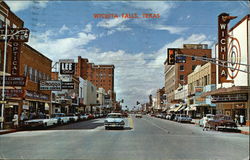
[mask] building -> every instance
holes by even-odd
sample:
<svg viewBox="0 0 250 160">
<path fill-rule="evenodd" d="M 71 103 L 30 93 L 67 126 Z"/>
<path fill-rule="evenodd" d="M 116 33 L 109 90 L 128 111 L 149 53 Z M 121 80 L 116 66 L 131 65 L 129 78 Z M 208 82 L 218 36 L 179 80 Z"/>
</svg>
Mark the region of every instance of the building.
<svg viewBox="0 0 250 160">
<path fill-rule="evenodd" d="M 197 57 L 206 58 L 211 58 L 211 49 L 208 49 L 206 44 L 185 44 L 184 43 L 183 48 L 178 48 L 179 52 L 178 54 L 181 54 L 186 57 L 186 63 L 176 63 L 173 65 L 168 65 L 168 59 L 164 62 L 165 68 L 164 75 L 165 73 L 165 93 L 167 96 L 167 107 L 170 107 L 171 103 L 174 104 L 179 102 L 175 97 L 175 90 L 180 86 L 187 85 L 188 81 L 187 80 L 187 76 L 192 72 L 193 72 L 197 65 L 202 65 L 206 63 L 206 61 L 197 60 Z"/>
<path fill-rule="evenodd" d="M 207 63 L 203 65 L 198 65 L 193 72 L 188 75 L 188 105 L 189 107 L 187 111 L 193 116 L 191 117 L 197 117 L 201 118 L 206 114 L 212 113 L 215 114 L 216 106 L 216 105 L 211 103 L 211 96 L 203 97 L 200 96 L 205 92 L 209 92 L 215 89 L 216 81 L 216 65 L 208 62 L 209 63 Z"/>
<path fill-rule="evenodd" d="M 92 63 L 89 63 L 88 59 L 82 58 L 80 57 L 82 56 L 78 56 L 78 62 L 76 66 L 76 71 L 77 76 L 81 77 L 84 79 L 89 81 L 98 88 L 102 88 L 105 89 L 106 93 L 110 90 L 113 92 L 114 92 L 114 72 L 115 66 L 113 65 L 96 65 Z"/>
<path fill-rule="evenodd" d="M 164 107 L 164 98 L 165 88 L 164 87 L 162 88 L 157 90 L 156 95 L 156 108 L 159 112 L 163 111 Z"/>
<path fill-rule="evenodd" d="M 17 28 L 15 32 L 22 33 L 17 30 L 18 29 L 23 32 L 24 22 L 11 11 L 7 4 L 3 1 L 0 2 L 0 28 L 3 28 L 4 23 L 8 25 L 8 34 L 12 39 L 8 42 L 7 46 L 6 61 L 6 69 L 5 76 L 6 74 L 5 87 L 5 98 L 6 104 L 4 104 L 4 113 L 3 111 L 4 118 L 0 118 L 0 122 L 4 121 L 4 127 L 7 128 L 11 127 L 13 116 L 17 113 L 20 121 L 21 113 L 25 113 L 27 118 L 31 118 L 31 112 L 33 115 L 44 114 L 50 114 L 51 112 L 50 108 L 51 104 L 51 100 L 50 99 L 51 95 L 51 91 L 44 91 L 40 90 L 39 85 L 39 80 L 49 80 L 51 76 L 51 69 L 52 61 L 41 53 L 36 50 L 24 42 L 18 41 L 13 36 L 13 34 L 9 33 L 10 29 L 9 28 Z M 4 56 L 4 41 L 0 41 L 0 59 L 1 83 L 0 87 L 1 97 L 2 99 L 2 83 L 4 71 L 3 72 Z M 4 30 L 1 35 L 5 33 Z M 1 40 L 4 38 L 1 36 Z"/>
<path fill-rule="evenodd" d="M 244 124 L 248 126 L 250 125 L 250 68 L 250 30 L 249 25 L 250 27 L 250 16 L 249 14 L 244 17 L 228 31 L 227 50 L 227 55 L 225 61 L 228 61 L 227 66 L 232 68 L 227 68 L 226 71 L 227 73 L 223 72 L 223 73 L 219 72 L 219 66 L 216 67 L 217 71 L 217 78 L 216 85 L 217 89 L 213 91 L 207 93 L 202 96 L 212 95 L 212 102 L 217 104 L 217 113 L 219 113 L 231 116 L 233 119 L 238 116 L 243 116 L 245 120 Z M 222 49 L 217 45 L 217 57 L 219 57 L 221 53 Z M 222 40 L 218 37 L 218 43 Z M 220 77 L 224 76 L 224 80 Z"/>
</svg>

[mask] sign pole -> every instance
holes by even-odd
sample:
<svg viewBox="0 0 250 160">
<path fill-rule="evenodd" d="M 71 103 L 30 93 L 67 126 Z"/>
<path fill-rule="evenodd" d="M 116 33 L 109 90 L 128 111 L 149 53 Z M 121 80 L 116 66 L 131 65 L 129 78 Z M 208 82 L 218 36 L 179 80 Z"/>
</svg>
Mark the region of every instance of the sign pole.
<svg viewBox="0 0 250 160">
<path fill-rule="evenodd" d="M 3 74 L 2 93 L 2 101 L 4 101 L 5 97 L 5 81 L 6 65 L 6 61 L 7 45 L 7 23 L 5 23 L 5 37 L 4 52 L 4 59 Z M 4 117 L 4 103 L 2 103 L 1 112 L 2 121 L 1 125 L 1 129 L 3 129 Z"/>
</svg>

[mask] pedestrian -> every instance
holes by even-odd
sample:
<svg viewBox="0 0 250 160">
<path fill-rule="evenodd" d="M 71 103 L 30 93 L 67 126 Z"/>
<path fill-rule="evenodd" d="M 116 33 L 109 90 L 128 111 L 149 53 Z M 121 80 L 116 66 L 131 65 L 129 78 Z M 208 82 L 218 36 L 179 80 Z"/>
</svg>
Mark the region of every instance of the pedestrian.
<svg viewBox="0 0 250 160">
<path fill-rule="evenodd" d="M 238 126 L 238 118 L 239 118 L 237 114 L 235 116 L 235 122 Z"/>
<path fill-rule="evenodd" d="M 208 130 L 208 118 L 205 116 L 203 119 L 203 131 L 206 130 Z"/>
<path fill-rule="evenodd" d="M 18 115 L 19 114 L 15 113 L 12 120 L 13 124 L 13 125 L 15 129 L 18 128 Z"/>
<path fill-rule="evenodd" d="M 244 116 L 242 115 L 240 115 L 240 124 L 242 128 L 243 122 L 244 124 Z"/>
</svg>

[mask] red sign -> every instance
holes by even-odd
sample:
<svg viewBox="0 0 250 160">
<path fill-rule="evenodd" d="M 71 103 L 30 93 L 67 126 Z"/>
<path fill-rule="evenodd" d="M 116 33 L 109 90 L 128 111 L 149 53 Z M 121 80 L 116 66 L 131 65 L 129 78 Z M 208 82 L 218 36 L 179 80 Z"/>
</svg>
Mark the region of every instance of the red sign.
<svg viewBox="0 0 250 160">
<path fill-rule="evenodd" d="M 22 89 L 5 89 L 5 98 L 22 98 L 24 93 Z M 1 95 L 2 97 L 2 90 L 0 90 Z"/>
<path fill-rule="evenodd" d="M 218 49 L 219 65 L 220 63 L 219 70 L 219 83 L 228 82 L 232 82 L 227 80 L 228 74 L 228 68 L 227 70 L 228 65 L 226 61 L 228 60 L 227 57 L 228 51 L 227 47 L 228 43 L 228 24 L 230 20 L 235 18 L 237 17 L 230 16 L 226 13 L 223 13 L 218 16 Z"/>
<path fill-rule="evenodd" d="M 13 42 L 12 45 L 12 54 L 11 69 L 11 75 L 16 76 L 20 75 L 19 74 L 19 65 L 20 53 L 21 43 L 17 42 Z"/>
</svg>

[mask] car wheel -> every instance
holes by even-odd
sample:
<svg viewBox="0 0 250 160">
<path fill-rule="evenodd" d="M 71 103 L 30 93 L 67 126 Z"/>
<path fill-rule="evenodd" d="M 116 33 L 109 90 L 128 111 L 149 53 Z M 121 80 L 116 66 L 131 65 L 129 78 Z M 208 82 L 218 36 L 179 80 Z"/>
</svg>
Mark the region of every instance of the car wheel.
<svg viewBox="0 0 250 160">
<path fill-rule="evenodd" d="M 45 124 L 44 122 L 44 128 L 47 128 L 48 127 L 46 122 Z"/>
<path fill-rule="evenodd" d="M 106 130 L 108 130 L 110 128 L 106 126 L 105 129 Z"/>
</svg>

